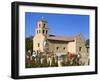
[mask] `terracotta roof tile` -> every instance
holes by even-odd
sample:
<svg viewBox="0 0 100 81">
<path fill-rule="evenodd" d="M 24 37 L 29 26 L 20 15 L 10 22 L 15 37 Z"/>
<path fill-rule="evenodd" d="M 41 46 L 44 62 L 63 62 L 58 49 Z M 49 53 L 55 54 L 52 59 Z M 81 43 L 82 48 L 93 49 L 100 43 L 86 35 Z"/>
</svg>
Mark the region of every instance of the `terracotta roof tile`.
<svg viewBox="0 0 100 81">
<path fill-rule="evenodd" d="M 52 37 L 48 36 L 47 38 L 48 40 L 52 40 L 65 41 L 71 41 L 75 40 L 75 37 L 77 36 L 67 37 L 58 36 Z"/>
</svg>

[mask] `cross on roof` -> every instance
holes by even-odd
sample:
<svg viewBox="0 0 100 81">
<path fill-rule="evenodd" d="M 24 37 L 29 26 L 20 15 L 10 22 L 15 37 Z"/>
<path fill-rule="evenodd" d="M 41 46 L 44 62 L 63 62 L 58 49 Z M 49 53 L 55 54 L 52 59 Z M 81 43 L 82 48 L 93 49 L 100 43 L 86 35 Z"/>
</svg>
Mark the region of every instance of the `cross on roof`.
<svg viewBox="0 0 100 81">
<path fill-rule="evenodd" d="M 44 20 L 44 17 L 42 15 L 42 20 Z"/>
</svg>

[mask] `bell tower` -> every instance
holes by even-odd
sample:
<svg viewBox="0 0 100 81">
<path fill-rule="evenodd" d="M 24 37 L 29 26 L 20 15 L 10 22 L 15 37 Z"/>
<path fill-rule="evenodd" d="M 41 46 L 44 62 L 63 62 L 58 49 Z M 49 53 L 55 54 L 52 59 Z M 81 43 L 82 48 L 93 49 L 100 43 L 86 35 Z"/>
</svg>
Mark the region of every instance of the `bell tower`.
<svg viewBox="0 0 100 81">
<path fill-rule="evenodd" d="M 37 26 L 35 31 L 35 35 L 33 39 L 33 50 L 37 52 L 40 51 L 40 52 L 44 52 L 44 40 L 45 42 L 47 35 L 48 37 L 48 22 L 44 20 L 43 16 L 42 19 L 37 22 Z"/>
<path fill-rule="evenodd" d="M 41 35 L 39 34 L 46 36 L 48 35 L 48 25 L 46 24 L 48 24 L 47 20 L 46 22 L 42 16 L 42 19 L 41 20 L 37 22 L 36 35 Z"/>
</svg>

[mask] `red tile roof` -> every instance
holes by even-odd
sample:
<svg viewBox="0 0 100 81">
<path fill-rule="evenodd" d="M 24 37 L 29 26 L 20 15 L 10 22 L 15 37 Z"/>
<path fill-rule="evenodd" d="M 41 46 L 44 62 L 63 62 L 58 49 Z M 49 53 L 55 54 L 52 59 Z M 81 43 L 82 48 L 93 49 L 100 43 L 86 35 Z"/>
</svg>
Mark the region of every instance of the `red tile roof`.
<svg viewBox="0 0 100 81">
<path fill-rule="evenodd" d="M 61 41 L 71 41 L 75 40 L 75 38 L 76 36 L 71 37 L 67 37 L 57 36 L 52 37 L 48 36 L 47 39 L 50 40 L 54 40 L 58 41 L 56 40 Z"/>
</svg>

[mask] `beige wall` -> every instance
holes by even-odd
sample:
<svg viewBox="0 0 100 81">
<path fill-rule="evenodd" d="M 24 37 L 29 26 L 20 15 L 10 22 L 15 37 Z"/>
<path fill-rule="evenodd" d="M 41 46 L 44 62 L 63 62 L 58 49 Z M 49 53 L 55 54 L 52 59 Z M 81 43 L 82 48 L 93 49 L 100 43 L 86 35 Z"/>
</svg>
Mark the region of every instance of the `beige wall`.
<svg viewBox="0 0 100 81">
<path fill-rule="evenodd" d="M 33 46 L 33 50 L 37 51 L 35 50 L 41 50 L 39 51 L 43 52 L 43 43 L 45 39 L 45 37 L 41 34 L 37 35 L 35 35 L 33 39 L 33 44 L 34 42 Z M 39 42 L 40 46 L 38 48 L 38 44 Z"/>
<path fill-rule="evenodd" d="M 78 36 L 80 37 L 77 37 L 76 42 L 76 50 L 78 55 L 78 52 L 81 56 L 81 59 L 79 60 L 81 60 L 83 64 L 87 65 L 88 63 L 89 55 L 88 57 L 87 49 L 85 45 L 85 41 L 83 37 L 82 36 Z M 81 51 L 79 51 L 79 47 L 81 47 Z"/>
<path fill-rule="evenodd" d="M 88 58 L 89 58 L 87 54 L 87 50 L 85 45 L 85 41 L 83 37 L 81 36 L 77 36 L 74 41 L 67 42 L 66 40 L 66 42 L 62 41 L 63 42 L 59 41 L 61 42 L 57 41 L 53 42 L 55 41 L 49 41 L 48 39 L 48 51 L 51 52 L 52 52 L 56 54 L 61 54 L 59 53 L 63 54 L 67 54 L 67 52 L 70 52 L 76 54 L 80 54 L 81 56 L 81 60 L 86 66 L 88 63 Z M 33 39 L 33 50 L 38 51 L 36 50 L 41 50 L 39 51 L 44 52 L 44 45 L 43 44 L 46 39 L 46 37 L 42 34 L 36 34 Z M 38 48 L 38 44 L 39 42 L 40 46 Z M 79 50 L 80 48 L 81 46 L 81 50 Z M 58 46 L 58 50 L 57 48 Z"/>
<path fill-rule="evenodd" d="M 56 53 L 65 53 L 63 54 L 67 53 L 67 49 L 68 51 L 67 46 L 67 42 L 65 43 L 66 42 L 62 43 L 58 43 L 60 42 L 53 43 L 49 41 L 49 51 Z M 58 46 L 58 50 L 57 48 Z M 65 49 L 64 50 L 64 48 L 65 48 Z"/>
<path fill-rule="evenodd" d="M 74 40 L 73 42 L 69 42 L 68 45 L 68 52 L 70 52 L 76 54 L 76 42 Z"/>
<path fill-rule="evenodd" d="M 85 41 L 82 36 L 80 36 L 76 38 L 76 49 L 77 53 L 87 53 L 86 46 L 85 45 Z M 81 51 L 79 51 L 79 47 L 81 47 Z"/>
</svg>

